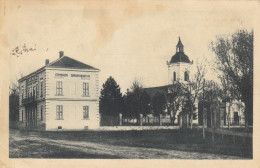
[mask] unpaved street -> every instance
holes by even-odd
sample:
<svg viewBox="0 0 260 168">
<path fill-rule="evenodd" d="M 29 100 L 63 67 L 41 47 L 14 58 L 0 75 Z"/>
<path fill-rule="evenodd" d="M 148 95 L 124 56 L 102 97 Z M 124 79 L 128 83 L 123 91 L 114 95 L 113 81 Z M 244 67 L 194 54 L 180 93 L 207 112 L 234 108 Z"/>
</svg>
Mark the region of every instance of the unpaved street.
<svg viewBox="0 0 260 168">
<path fill-rule="evenodd" d="M 88 140 L 82 141 L 62 140 L 47 138 L 43 138 L 39 136 L 40 132 L 34 132 L 24 135 L 20 133 L 15 130 L 10 130 L 10 157 L 21 157 L 24 155 L 28 157 L 40 157 L 49 158 L 53 157 L 58 158 L 63 156 L 68 157 L 75 158 L 77 153 L 82 155 L 78 157 L 89 158 L 115 158 L 138 159 L 241 159 L 240 157 L 230 156 L 215 154 L 192 152 L 181 151 L 175 150 L 159 149 L 139 147 L 120 146 L 100 143 L 88 142 Z M 62 154 L 63 152 L 67 153 L 64 155 Z M 14 145 L 18 143 L 20 145 Z M 51 153 L 55 152 L 54 155 Z M 61 155 L 59 157 L 59 152 Z M 29 149 L 32 147 L 32 150 Z M 33 152 L 30 154 L 28 153 Z"/>
</svg>

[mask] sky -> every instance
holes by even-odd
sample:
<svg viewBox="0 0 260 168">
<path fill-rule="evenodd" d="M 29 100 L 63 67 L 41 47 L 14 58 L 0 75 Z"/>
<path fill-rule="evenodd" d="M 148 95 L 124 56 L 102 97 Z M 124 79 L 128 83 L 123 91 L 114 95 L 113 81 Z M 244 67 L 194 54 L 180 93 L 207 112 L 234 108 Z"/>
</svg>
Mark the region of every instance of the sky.
<svg viewBox="0 0 260 168">
<path fill-rule="evenodd" d="M 18 80 L 22 75 L 24 76 L 43 66 L 46 59 L 53 61 L 59 58 L 59 51 L 64 51 L 65 55 L 73 58 L 100 69 L 100 88 L 109 76 L 113 76 L 120 86 L 123 94 L 135 79 L 142 80 L 144 87 L 150 87 L 166 85 L 168 81 L 168 72 L 166 61 L 170 61 L 171 57 L 175 54 L 178 37 L 180 37 L 184 46 L 184 52 L 192 60 L 196 63 L 201 63 L 208 68 L 207 78 L 212 79 L 216 78 L 216 74 L 209 69 L 215 64 L 215 55 L 209 50 L 210 42 L 215 40 L 218 35 L 228 35 L 233 33 L 239 29 L 253 30 L 255 23 L 256 1 L 184 1 L 180 2 L 176 1 L 168 1 L 164 0 L 160 1 L 101 1 L 33 1 L 30 0 L 26 1 L 20 1 L 6 2 L 4 9 L 5 15 L 2 28 L 5 33 L 5 40 L 7 44 L 6 50 L 8 54 L 17 46 L 22 46 L 25 44 L 29 47 L 36 48 L 36 50 L 18 56 L 13 56 L 9 54 L 9 64 L 10 70 L 9 75 L 11 83 Z"/>
</svg>

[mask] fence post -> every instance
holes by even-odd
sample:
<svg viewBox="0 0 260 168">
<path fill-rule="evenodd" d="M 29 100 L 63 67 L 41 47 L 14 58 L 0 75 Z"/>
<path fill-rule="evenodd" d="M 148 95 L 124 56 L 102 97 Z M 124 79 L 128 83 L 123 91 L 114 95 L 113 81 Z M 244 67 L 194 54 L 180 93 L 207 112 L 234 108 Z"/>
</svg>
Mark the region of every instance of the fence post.
<svg viewBox="0 0 260 168">
<path fill-rule="evenodd" d="M 182 127 L 182 123 L 183 125 L 182 121 L 183 123 L 182 118 L 182 114 L 179 118 L 179 125 L 181 129 Z"/>
<path fill-rule="evenodd" d="M 160 113 L 159 118 L 159 124 L 161 127 L 162 123 L 162 116 L 161 118 L 162 115 Z"/>
<path fill-rule="evenodd" d="M 122 126 L 122 113 L 119 113 L 119 125 Z"/>
<path fill-rule="evenodd" d="M 140 114 L 140 126 L 144 125 L 143 124 L 143 114 Z"/>
</svg>

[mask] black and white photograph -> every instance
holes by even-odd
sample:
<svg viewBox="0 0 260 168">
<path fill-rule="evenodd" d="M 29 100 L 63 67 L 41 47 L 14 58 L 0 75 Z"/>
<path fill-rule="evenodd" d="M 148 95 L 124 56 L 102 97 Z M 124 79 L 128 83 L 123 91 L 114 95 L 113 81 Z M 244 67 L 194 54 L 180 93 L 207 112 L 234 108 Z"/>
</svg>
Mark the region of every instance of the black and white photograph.
<svg viewBox="0 0 260 168">
<path fill-rule="evenodd" d="M 56 159 L 60 161 L 78 159 L 83 162 L 93 159 L 97 161 L 125 159 L 151 160 L 155 159 L 172 160 L 222 160 L 243 161 L 240 166 L 246 165 L 246 161 L 255 161 L 256 147 L 254 126 L 258 121 L 255 117 L 257 102 L 256 81 L 257 55 L 255 55 L 256 46 L 255 33 L 260 1 L 196 1 L 144 0 L 124 1 L 116 0 L 106 1 L 78 0 L 74 1 L 46 0 L 38 1 L 26 0 L 0 1 L 0 5 L 1 55 L 1 112 L 5 116 L 1 131 L 6 138 L 6 145 L 1 145 L 1 152 L 5 151 L 11 161 L 0 161 L 6 167 L 17 167 L 15 163 L 25 159 L 49 160 Z"/>
</svg>

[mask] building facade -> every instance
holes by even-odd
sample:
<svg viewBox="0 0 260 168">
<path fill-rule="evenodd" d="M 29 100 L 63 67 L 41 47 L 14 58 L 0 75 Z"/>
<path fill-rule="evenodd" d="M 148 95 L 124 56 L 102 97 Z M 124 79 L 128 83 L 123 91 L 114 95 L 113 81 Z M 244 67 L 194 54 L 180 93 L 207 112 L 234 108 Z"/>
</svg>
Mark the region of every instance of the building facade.
<svg viewBox="0 0 260 168">
<path fill-rule="evenodd" d="M 81 130 L 96 129 L 100 126 L 99 107 L 99 69 L 93 67 L 78 61 L 67 56 L 61 51 L 58 59 L 50 63 L 46 59 L 45 66 L 22 78 L 18 81 L 20 90 L 19 95 L 19 128 L 30 130 Z"/>
</svg>

